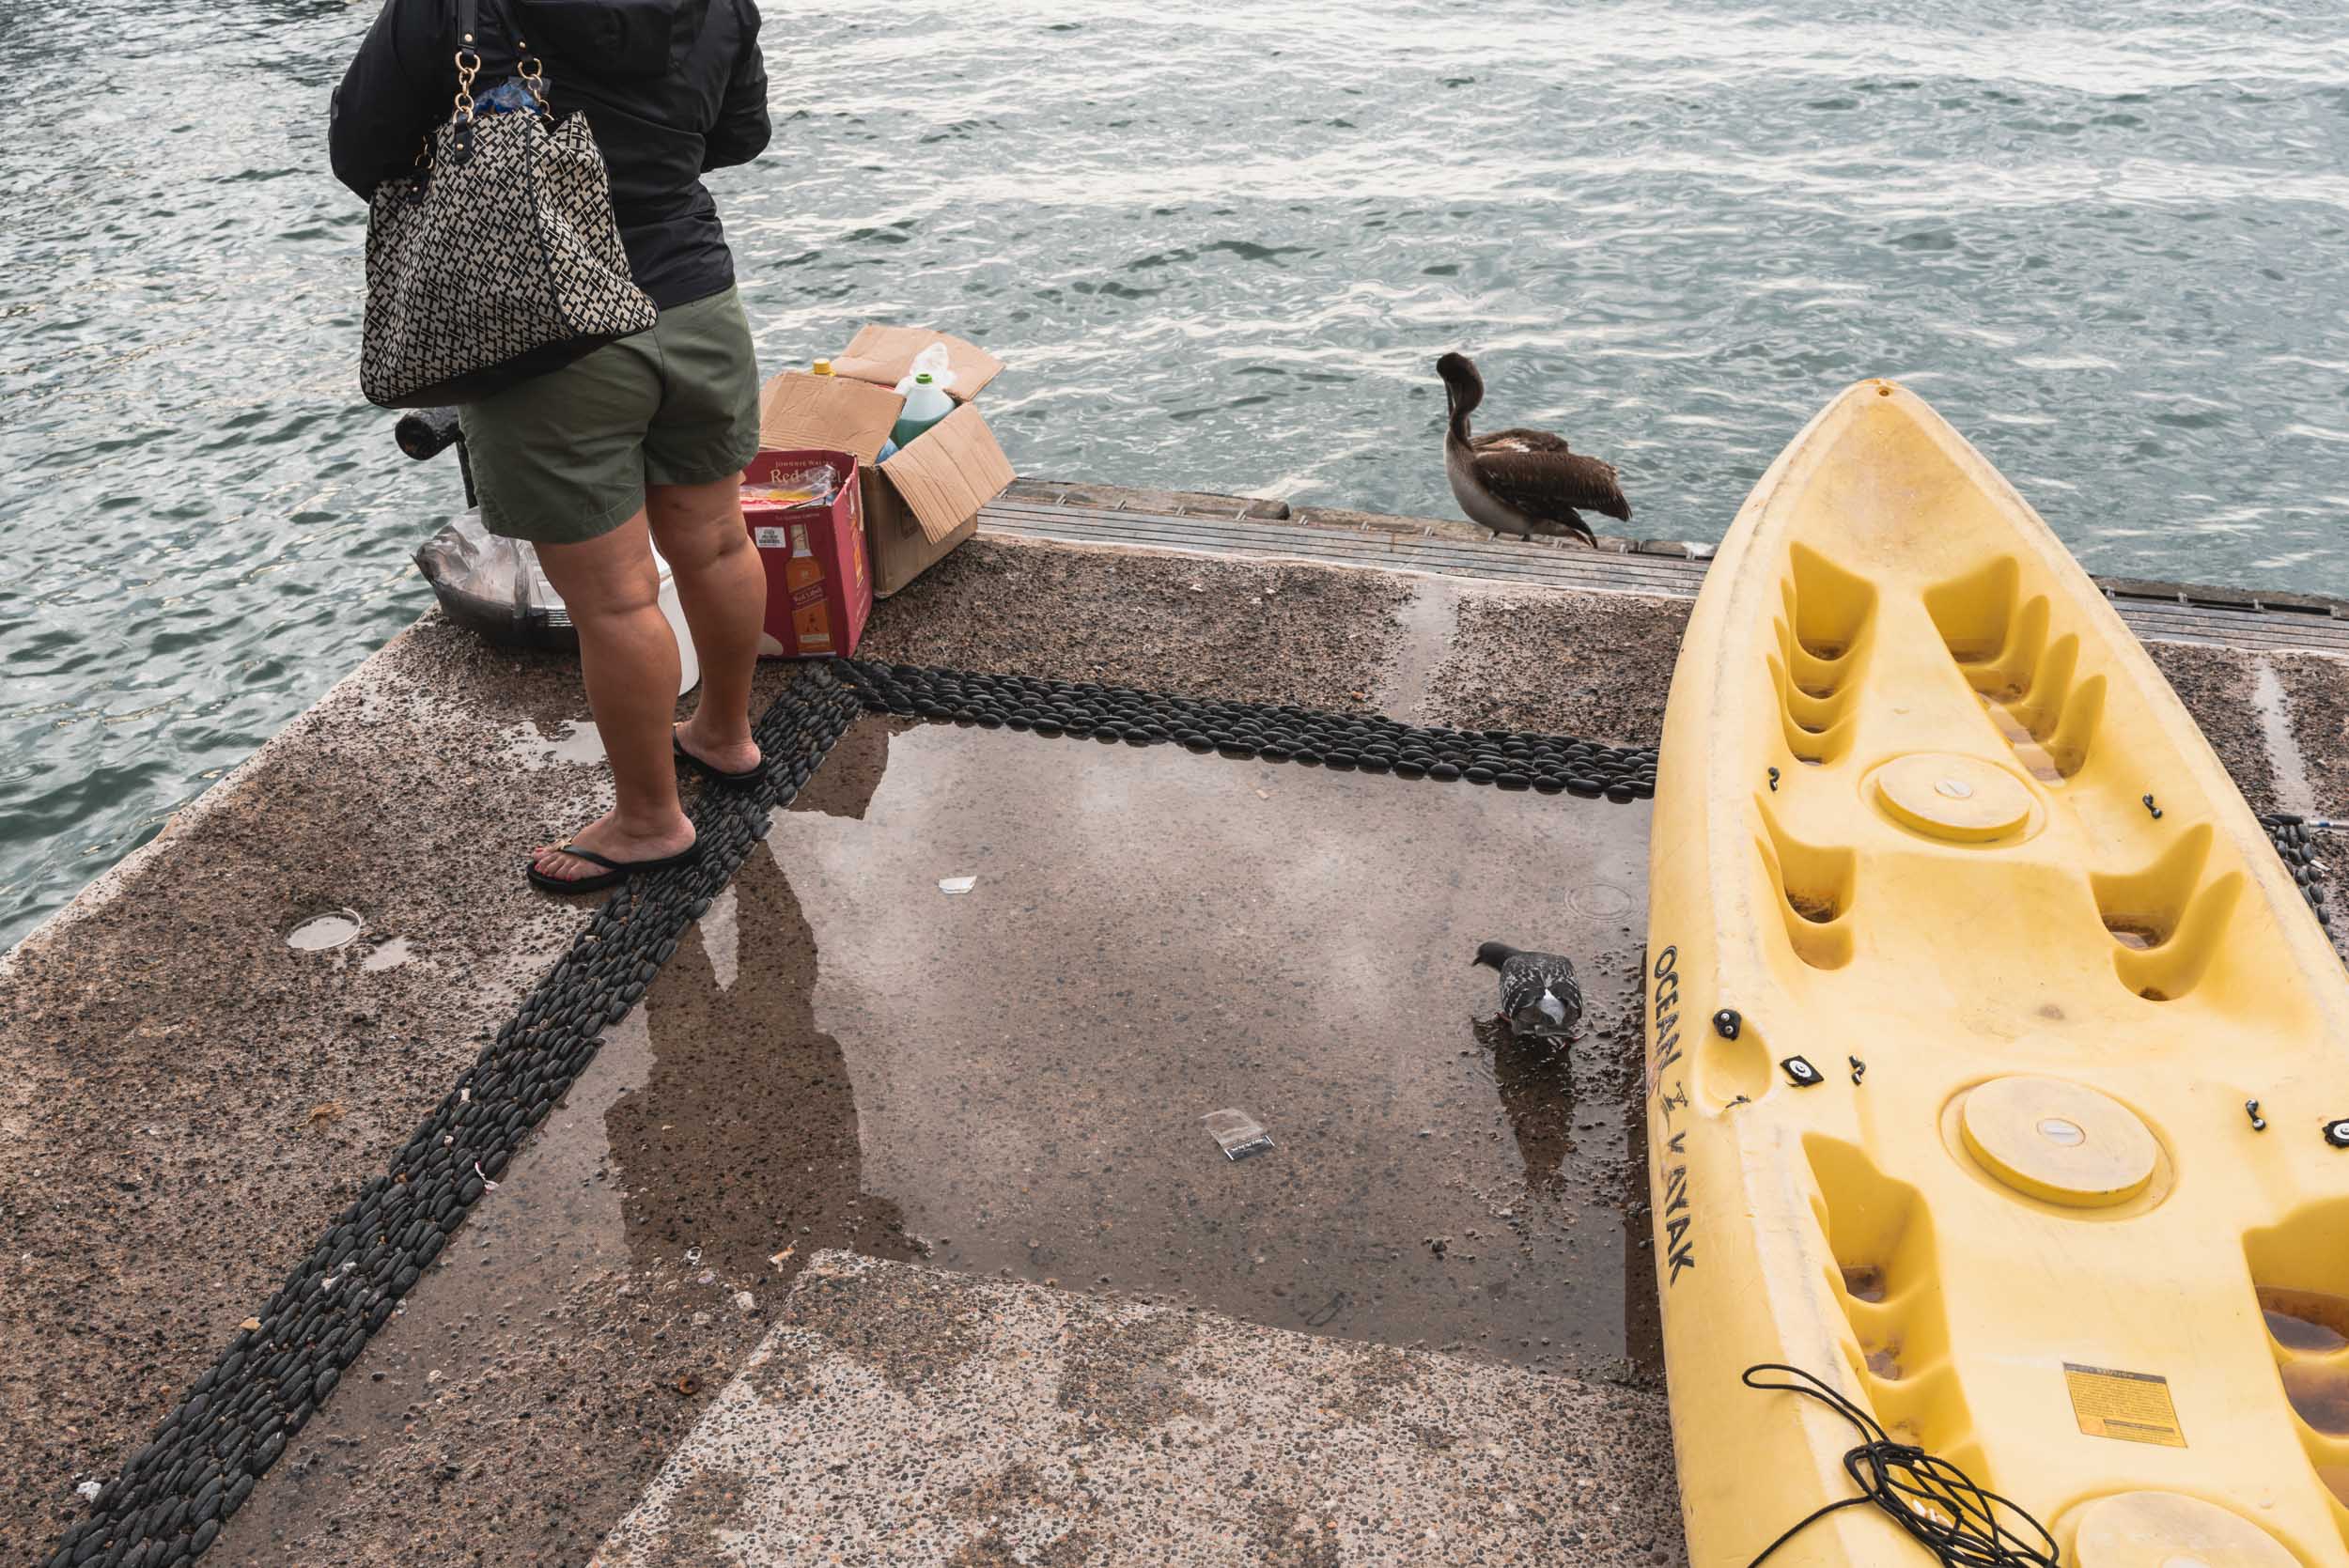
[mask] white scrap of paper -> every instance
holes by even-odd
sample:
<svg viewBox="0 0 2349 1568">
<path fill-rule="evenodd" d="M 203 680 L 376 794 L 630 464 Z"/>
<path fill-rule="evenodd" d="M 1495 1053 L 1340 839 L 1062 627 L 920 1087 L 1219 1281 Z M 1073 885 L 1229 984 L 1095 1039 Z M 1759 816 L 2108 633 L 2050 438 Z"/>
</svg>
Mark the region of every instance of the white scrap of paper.
<svg viewBox="0 0 2349 1568">
<path fill-rule="evenodd" d="M 950 895 L 967 893 L 975 887 L 976 876 L 959 876 L 941 878 L 937 882 L 941 892 Z"/>
</svg>

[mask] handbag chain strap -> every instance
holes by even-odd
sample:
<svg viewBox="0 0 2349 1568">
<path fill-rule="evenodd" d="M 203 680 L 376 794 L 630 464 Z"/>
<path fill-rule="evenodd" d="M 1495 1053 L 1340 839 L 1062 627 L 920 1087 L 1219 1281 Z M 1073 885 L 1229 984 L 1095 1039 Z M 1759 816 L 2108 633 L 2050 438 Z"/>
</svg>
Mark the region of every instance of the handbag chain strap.
<svg viewBox="0 0 2349 1568">
<path fill-rule="evenodd" d="M 458 47 L 454 55 L 459 84 L 454 101 L 455 119 L 469 127 L 474 119 L 474 100 L 471 89 L 483 62 L 478 50 L 478 0 L 457 0 Z M 542 110 L 550 107 L 545 92 L 542 62 L 529 51 L 525 40 L 516 36 L 517 71 Z"/>
<path fill-rule="evenodd" d="M 474 118 L 474 106 L 471 87 L 482 63 L 477 48 L 477 23 L 478 0 L 457 0 L 458 46 L 455 54 L 458 81 L 455 101 L 456 120 L 469 127 Z"/>
</svg>

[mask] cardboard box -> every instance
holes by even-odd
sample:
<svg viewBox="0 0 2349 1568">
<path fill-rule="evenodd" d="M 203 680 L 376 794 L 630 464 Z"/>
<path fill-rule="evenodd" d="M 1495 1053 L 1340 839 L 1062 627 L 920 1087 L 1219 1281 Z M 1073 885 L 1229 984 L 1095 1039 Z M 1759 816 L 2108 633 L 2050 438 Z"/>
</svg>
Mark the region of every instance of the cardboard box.
<svg viewBox="0 0 2349 1568">
<path fill-rule="evenodd" d="M 822 449 L 762 450 L 745 471 L 743 514 L 768 579 L 767 611 L 760 646 L 761 656 L 799 658 L 846 657 L 855 652 L 874 600 L 856 457 L 848 452 Z M 753 493 L 793 471 L 819 466 L 831 469 L 837 488 L 829 503 L 783 504 Z"/>
<path fill-rule="evenodd" d="M 967 341 L 924 329 L 867 325 L 833 361 L 832 377 L 788 370 L 768 380 L 761 398 L 762 446 L 782 449 L 824 448 L 852 453 L 858 461 L 874 593 L 880 598 L 894 593 L 976 532 L 978 512 L 1017 476 L 972 399 L 1003 370 L 1002 362 Z M 948 392 L 958 406 L 954 412 L 881 464 L 875 461 L 904 405 L 893 388 L 925 349 L 943 343 L 956 378 Z"/>
</svg>

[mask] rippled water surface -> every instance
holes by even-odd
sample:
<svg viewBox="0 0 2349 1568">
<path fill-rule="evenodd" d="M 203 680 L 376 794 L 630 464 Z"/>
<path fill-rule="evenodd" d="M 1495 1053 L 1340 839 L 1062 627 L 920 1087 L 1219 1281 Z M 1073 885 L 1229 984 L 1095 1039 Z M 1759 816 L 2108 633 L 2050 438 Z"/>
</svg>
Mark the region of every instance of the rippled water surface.
<svg viewBox="0 0 2349 1568">
<path fill-rule="evenodd" d="M 1499 418 L 1549 424 L 1621 464 L 1643 535 L 1715 538 L 1766 460 L 1836 386 L 1869 373 L 1906 379 L 1974 438 L 2096 570 L 2349 592 L 2349 555 L 2333 522 L 2349 493 L 2349 20 L 2332 4 L 2153 3 L 2125 10 L 2073 0 L 1561 4 L 897 4 L 768 7 L 776 144 L 757 164 L 714 178 L 770 367 L 837 348 L 867 318 L 941 325 L 1008 359 L 989 415 L 1022 472 L 1446 514 L 1432 356 L 1457 346 L 1483 357 Z M 406 554 L 450 505 L 454 473 L 407 465 L 353 384 L 364 210 L 324 174 L 324 98 L 374 7 L 330 0 L 97 0 L 77 8 L 0 5 L 0 940 L 12 939 L 236 763 L 423 607 Z"/>
</svg>

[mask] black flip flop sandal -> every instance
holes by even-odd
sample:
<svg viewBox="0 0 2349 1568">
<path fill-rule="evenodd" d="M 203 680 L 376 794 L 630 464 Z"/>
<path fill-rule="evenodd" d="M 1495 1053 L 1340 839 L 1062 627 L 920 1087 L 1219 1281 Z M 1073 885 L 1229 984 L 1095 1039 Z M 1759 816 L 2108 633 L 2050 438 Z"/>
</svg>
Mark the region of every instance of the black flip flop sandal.
<svg viewBox="0 0 2349 1568">
<path fill-rule="evenodd" d="M 677 758 L 706 777 L 722 784 L 739 786 L 757 784 L 765 775 L 765 759 L 748 770 L 731 772 L 720 769 L 683 748 L 680 739 L 673 729 L 673 750 Z"/>
<path fill-rule="evenodd" d="M 577 878 L 564 878 L 547 875 L 538 869 L 535 858 L 526 865 L 529 883 L 542 891 L 559 894 L 585 893 L 606 890 L 626 880 L 630 875 L 654 872 L 696 862 L 702 854 L 699 841 L 675 855 L 647 861 L 622 862 L 570 844 L 554 846 L 553 850 L 606 868 L 602 873 Z"/>
</svg>

